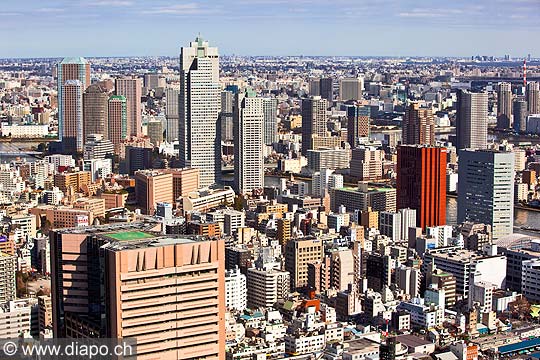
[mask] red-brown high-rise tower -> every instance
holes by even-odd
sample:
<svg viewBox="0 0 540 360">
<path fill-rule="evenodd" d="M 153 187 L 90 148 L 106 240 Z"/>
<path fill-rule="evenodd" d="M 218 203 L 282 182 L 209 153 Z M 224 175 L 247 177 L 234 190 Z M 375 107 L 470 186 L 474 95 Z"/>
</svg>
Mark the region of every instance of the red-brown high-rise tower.
<svg viewBox="0 0 540 360">
<path fill-rule="evenodd" d="M 403 145 L 398 147 L 397 180 L 397 202 L 398 208 L 409 208 L 416 209 L 417 213 L 417 226 L 423 228 L 446 224 L 446 174 L 447 152 L 446 148 L 415 145 Z"/>
</svg>

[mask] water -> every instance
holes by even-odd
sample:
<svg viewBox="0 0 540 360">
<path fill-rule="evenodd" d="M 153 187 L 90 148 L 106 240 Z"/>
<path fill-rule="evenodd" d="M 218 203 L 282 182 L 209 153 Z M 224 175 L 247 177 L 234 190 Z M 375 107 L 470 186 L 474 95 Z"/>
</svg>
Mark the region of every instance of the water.
<svg viewBox="0 0 540 360">
<path fill-rule="evenodd" d="M 514 227 L 527 226 L 540 227 L 540 212 L 521 209 L 516 208 L 514 211 Z M 453 198 L 447 197 L 447 205 L 446 209 L 447 213 L 447 224 L 452 225 L 456 225 L 457 221 L 457 199 Z M 265 186 L 279 186 L 279 177 L 271 176 L 265 176 Z M 530 233 L 534 235 L 540 236 L 540 234 L 536 233 Z M 523 231 L 518 231 L 521 232 L 526 233 Z"/>
</svg>

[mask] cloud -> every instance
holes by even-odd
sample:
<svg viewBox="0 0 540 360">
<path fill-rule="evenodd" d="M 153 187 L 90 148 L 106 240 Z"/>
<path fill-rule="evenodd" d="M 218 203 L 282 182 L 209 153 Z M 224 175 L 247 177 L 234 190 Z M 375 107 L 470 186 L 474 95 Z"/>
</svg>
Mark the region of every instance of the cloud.
<svg viewBox="0 0 540 360">
<path fill-rule="evenodd" d="M 152 14 L 175 15 L 192 15 L 207 14 L 216 13 L 217 9 L 208 8 L 204 8 L 200 7 L 198 3 L 187 3 L 185 4 L 179 4 L 167 6 L 157 7 L 158 8 L 143 11 L 143 14 Z"/>
<path fill-rule="evenodd" d="M 114 7 L 129 6 L 133 5 L 133 2 L 128 0 L 99 0 L 95 1 L 92 1 L 87 4 L 89 6 L 110 6 Z"/>
<path fill-rule="evenodd" d="M 402 12 L 398 13 L 399 18 L 400 17 L 409 18 L 435 18 L 442 17 L 441 13 L 430 12 L 426 11 L 414 11 L 410 12 Z"/>
<path fill-rule="evenodd" d="M 58 8 L 47 7 L 43 8 L 40 8 L 36 9 L 36 12 L 43 13 L 60 13 L 65 11 L 66 10 L 62 8 Z"/>
</svg>

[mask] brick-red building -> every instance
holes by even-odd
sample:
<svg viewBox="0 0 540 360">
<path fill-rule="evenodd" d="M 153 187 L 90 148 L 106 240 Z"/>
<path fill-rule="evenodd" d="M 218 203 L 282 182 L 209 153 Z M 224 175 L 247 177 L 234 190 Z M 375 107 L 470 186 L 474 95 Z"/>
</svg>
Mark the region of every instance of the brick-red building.
<svg viewBox="0 0 540 360">
<path fill-rule="evenodd" d="M 417 226 L 423 228 L 446 224 L 446 176 L 447 148 L 416 145 L 403 145 L 398 147 L 397 184 L 397 204 L 398 208 L 411 208 L 417 210 Z"/>
</svg>

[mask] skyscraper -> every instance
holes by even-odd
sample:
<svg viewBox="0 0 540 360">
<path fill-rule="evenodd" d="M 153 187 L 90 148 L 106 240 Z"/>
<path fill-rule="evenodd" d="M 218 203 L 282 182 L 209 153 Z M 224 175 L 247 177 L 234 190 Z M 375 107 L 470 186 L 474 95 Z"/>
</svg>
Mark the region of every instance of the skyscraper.
<svg viewBox="0 0 540 360">
<path fill-rule="evenodd" d="M 458 223 L 469 221 L 491 225 L 493 240 L 513 233 L 514 191 L 514 164 L 515 158 L 513 153 L 489 150 L 480 150 L 466 149 L 459 152 L 458 212 L 457 219 Z"/>
<path fill-rule="evenodd" d="M 264 187 L 264 166 L 262 149 L 263 145 L 264 101 L 262 98 L 257 98 L 255 93 L 250 88 L 244 92 L 238 93 L 235 98 L 234 113 L 234 148 L 235 154 L 234 158 L 235 190 L 238 193 L 245 193 Z"/>
<path fill-rule="evenodd" d="M 364 137 L 369 137 L 370 127 L 370 114 L 371 112 L 368 106 L 348 105 L 346 106 L 347 116 L 347 136 L 349 144 L 353 148 L 357 147 L 359 143 L 358 139 Z"/>
<path fill-rule="evenodd" d="M 416 209 L 417 218 L 417 226 L 423 228 L 431 226 L 446 225 L 446 174 L 447 152 L 446 148 L 415 145 L 404 145 L 398 147 L 397 178 L 397 207 L 401 209 L 406 208 Z"/>
<path fill-rule="evenodd" d="M 362 99 L 364 85 L 364 81 L 363 77 L 357 77 L 353 78 L 344 78 L 340 80 L 339 85 L 339 99 L 342 101 L 354 100 L 358 100 Z"/>
<path fill-rule="evenodd" d="M 320 81 L 320 95 L 322 98 L 327 100 L 328 104 L 332 105 L 333 99 L 333 87 L 334 83 L 332 78 L 321 78 Z"/>
<path fill-rule="evenodd" d="M 278 141 L 278 121 L 277 112 L 278 102 L 276 98 L 263 98 L 264 122 L 264 144 L 271 145 Z"/>
<path fill-rule="evenodd" d="M 142 112 L 141 108 L 142 86 L 142 81 L 140 78 L 132 77 L 125 77 L 116 79 L 115 84 L 115 91 L 116 95 L 120 95 L 125 97 L 127 101 L 128 111 L 128 137 L 131 136 L 139 137 L 142 133 Z"/>
<path fill-rule="evenodd" d="M 233 141 L 233 106 L 235 95 L 232 91 L 225 90 L 221 92 L 221 109 L 220 116 L 220 128 L 218 129 L 220 133 L 220 141 L 224 142 L 228 142 Z"/>
<path fill-rule="evenodd" d="M 327 100 L 322 98 L 319 96 L 314 96 L 302 100 L 302 154 L 306 156 L 308 150 L 313 149 L 312 144 L 312 139 L 313 135 L 322 136 L 327 136 L 327 110 L 328 104 Z"/>
<path fill-rule="evenodd" d="M 77 104 L 71 104 L 67 103 L 63 93 L 64 88 L 63 87 L 65 82 L 69 80 L 79 80 L 81 83 L 81 97 L 83 93 L 90 84 L 90 65 L 87 60 L 81 57 L 74 58 L 64 58 L 61 62 L 57 64 L 57 78 L 58 100 L 58 128 L 59 140 L 61 141 L 64 152 L 75 152 L 76 140 L 71 133 L 68 142 L 62 142 L 66 131 L 64 130 L 65 120 L 64 115 L 66 112 L 64 108 L 66 106 L 73 108 L 78 104 L 82 105 L 82 97 L 80 100 L 77 98 L 69 97 L 69 101 L 73 101 Z M 81 107 L 81 125 L 82 127 L 82 106 Z M 83 136 L 83 129 L 81 128 L 81 136 Z M 71 124 L 69 128 L 74 128 Z"/>
<path fill-rule="evenodd" d="M 511 128 L 512 116 L 512 102 L 511 83 L 502 82 L 498 84 L 497 91 L 497 127 L 500 129 L 507 129 Z"/>
<path fill-rule="evenodd" d="M 218 49 L 210 46 L 208 42 L 197 36 L 195 41 L 190 43 L 189 47 L 182 47 L 180 57 L 180 75 L 179 120 L 180 163 L 181 167 L 192 167 L 201 169 L 200 178 L 201 186 L 208 186 L 218 182 L 221 171 L 221 152 L 217 126 L 220 107 L 219 60 Z"/>
<path fill-rule="evenodd" d="M 165 109 L 166 125 L 166 138 L 167 142 L 172 142 L 178 138 L 178 126 L 179 120 L 178 111 L 179 89 L 172 87 L 168 87 L 165 89 L 166 103 Z"/>
<path fill-rule="evenodd" d="M 456 129 L 457 149 L 472 148 L 476 148 L 483 149 L 487 147 L 487 142 L 488 94 L 484 92 L 476 93 L 465 90 L 459 90 L 457 96 L 457 108 Z"/>
<path fill-rule="evenodd" d="M 526 94 L 529 114 L 536 114 L 540 113 L 540 87 L 538 82 L 528 82 L 526 88 Z"/>
<path fill-rule="evenodd" d="M 61 87 L 62 105 L 60 109 L 60 117 L 62 120 L 62 136 L 61 136 L 63 152 L 68 153 L 82 152 L 84 140 L 83 137 L 83 100 L 82 95 L 84 90 L 84 86 L 82 82 L 78 80 L 66 80 Z"/>
<path fill-rule="evenodd" d="M 83 94 L 83 139 L 86 139 L 87 135 L 94 134 L 101 134 L 106 139 L 108 139 L 108 102 L 109 96 L 106 90 L 100 84 L 94 84 L 89 86 Z"/>
<path fill-rule="evenodd" d="M 513 103 L 513 126 L 514 130 L 522 133 L 526 131 L 527 115 L 528 114 L 527 107 L 527 102 L 522 99 L 516 99 Z"/>
<path fill-rule="evenodd" d="M 418 103 L 412 103 L 407 107 L 403 121 L 403 135 L 402 133 L 403 144 L 435 145 L 435 124 L 432 109 L 427 107 L 423 107 Z"/>
<path fill-rule="evenodd" d="M 129 109 L 127 105 L 127 101 L 124 96 L 114 95 L 108 99 L 108 128 L 109 130 L 108 137 L 115 147 L 115 152 L 119 153 L 121 142 L 128 137 L 128 115 Z"/>
</svg>

